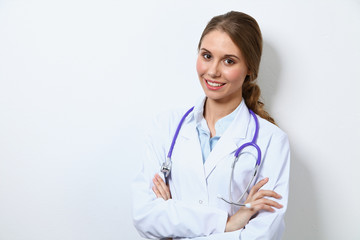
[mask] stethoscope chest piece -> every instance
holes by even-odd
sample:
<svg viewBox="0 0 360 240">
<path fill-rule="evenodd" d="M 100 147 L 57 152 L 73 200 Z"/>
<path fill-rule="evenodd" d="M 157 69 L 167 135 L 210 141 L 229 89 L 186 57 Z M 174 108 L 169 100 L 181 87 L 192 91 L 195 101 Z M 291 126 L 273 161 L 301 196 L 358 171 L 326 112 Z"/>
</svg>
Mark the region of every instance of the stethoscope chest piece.
<svg viewBox="0 0 360 240">
<path fill-rule="evenodd" d="M 166 179 L 167 179 L 171 171 L 172 163 L 171 164 L 171 159 L 168 157 L 164 163 L 162 165 L 160 171 L 164 174 L 165 178 Z"/>
</svg>

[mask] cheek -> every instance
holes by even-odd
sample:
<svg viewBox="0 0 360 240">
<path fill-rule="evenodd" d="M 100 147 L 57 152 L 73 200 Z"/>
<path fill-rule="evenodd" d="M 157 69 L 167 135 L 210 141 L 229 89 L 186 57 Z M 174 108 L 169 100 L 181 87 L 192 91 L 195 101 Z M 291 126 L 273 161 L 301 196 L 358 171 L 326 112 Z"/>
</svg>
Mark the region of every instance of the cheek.
<svg viewBox="0 0 360 240">
<path fill-rule="evenodd" d="M 247 71 L 243 71 L 240 69 L 230 69 L 224 72 L 223 73 L 225 77 L 229 82 L 244 81 L 245 78 L 247 73 L 245 72 Z"/>
<path fill-rule="evenodd" d="M 196 64 L 196 68 L 198 75 L 203 75 L 206 71 L 206 64 L 199 58 L 198 57 Z"/>
</svg>

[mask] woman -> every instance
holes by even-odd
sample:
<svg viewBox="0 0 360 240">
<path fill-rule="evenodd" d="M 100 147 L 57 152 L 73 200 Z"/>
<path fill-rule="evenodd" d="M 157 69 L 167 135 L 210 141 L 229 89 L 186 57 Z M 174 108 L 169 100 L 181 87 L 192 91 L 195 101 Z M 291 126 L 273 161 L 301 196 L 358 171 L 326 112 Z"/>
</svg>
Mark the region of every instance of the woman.
<svg viewBox="0 0 360 240">
<path fill-rule="evenodd" d="M 263 103 L 259 100 L 260 90 L 256 83 L 262 51 L 262 37 L 257 22 L 251 17 L 241 12 L 231 12 L 213 18 L 206 27 L 200 39 L 198 47 L 197 71 L 200 82 L 206 96 L 184 117 L 185 111 L 174 112 L 158 118 L 147 141 L 147 150 L 142 169 L 133 184 L 133 215 L 135 227 L 143 237 L 152 238 L 235 239 L 280 239 L 284 229 L 283 219 L 287 204 L 289 169 L 289 146 L 286 134 L 275 125 L 274 121 L 263 108 Z M 165 178 L 159 170 L 164 162 L 170 163 L 166 158 L 175 132 L 182 117 L 184 120 L 179 131 L 171 157 L 171 174 Z M 242 150 L 238 158 L 234 159 L 234 154 L 241 145 L 255 139 L 261 151 L 261 156 L 255 147 L 247 147 Z M 254 166 L 258 157 L 260 163 L 253 182 Z M 234 200 L 247 206 L 239 206 L 227 203 Z M 254 117 L 250 110 L 257 114 Z"/>
</svg>

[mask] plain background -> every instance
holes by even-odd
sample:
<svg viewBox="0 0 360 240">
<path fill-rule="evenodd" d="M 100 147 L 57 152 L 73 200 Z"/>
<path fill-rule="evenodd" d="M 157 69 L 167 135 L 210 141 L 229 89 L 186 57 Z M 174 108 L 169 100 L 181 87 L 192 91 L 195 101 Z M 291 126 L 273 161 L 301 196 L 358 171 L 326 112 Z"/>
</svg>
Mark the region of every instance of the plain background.
<svg viewBox="0 0 360 240">
<path fill-rule="evenodd" d="M 358 175 L 360 164 L 360 82 L 360 1 L 343 0 L 335 1 L 204 1 L 133 1 L 89 0 L 36 1 L 0 0 L 0 240 L 91 240 L 140 239 L 132 224 L 130 187 L 131 181 L 139 169 L 142 147 L 142 133 L 151 119 L 162 111 L 192 106 L 202 94 L 195 70 L 198 40 L 203 29 L 211 17 L 232 10 L 244 11 L 256 18 L 263 32 L 264 50 L 259 80 L 267 108 L 284 131 L 288 133 L 292 147 L 290 200 L 286 220 L 287 226 L 284 239 L 315 239 L 319 240 L 360 239 L 359 216 L 360 187 Z"/>
</svg>

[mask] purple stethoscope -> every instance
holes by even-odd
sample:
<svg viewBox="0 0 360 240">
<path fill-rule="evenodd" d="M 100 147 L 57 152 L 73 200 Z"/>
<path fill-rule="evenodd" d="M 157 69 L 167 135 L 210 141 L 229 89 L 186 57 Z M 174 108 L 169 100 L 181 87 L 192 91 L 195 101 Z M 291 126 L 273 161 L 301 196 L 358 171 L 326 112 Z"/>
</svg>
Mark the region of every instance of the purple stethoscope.
<svg viewBox="0 0 360 240">
<path fill-rule="evenodd" d="M 258 136 L 259 128 L 258 118 L 252 110 L 248 110 L 253 117 L 255 121 L 255 132 L 252 141 L 244 144 L 239 147 L 235 152 L 234 156 L 234 160 L 231 166 L 232 167 L 229 183 L 229 201 L 220 195 L 216 196 L 220 199 L 226 202 L 226 203 L 238 206 L 244 206 L 248 208 L 252 208 L 250 203 L 244 204 L 240 203 L 245 194 L 249 189 L 256 175 L 261 162 L 261 151 L 259 147 L 256 142 Z M 254 169 L 254 173 L 245 190 L 238 200 L 235 203 L 232 199 L 231 193 L 232 181 L 233 178 L 235 165 L 238 160 L 241 151 L 247 147 L 254 147 L 257 151 L 257 160 Z M 168 180 L 171 170 L 172 163 L 171 158 L 174 146 L 176 141 L 182 125 L 188 115 L 193 111 L 194 107 L 192 107 L 186 112 L 180 121 L 178 125 L 171 144 L 166 160 L 162 165 L 160 170 L 164 175 L 166 183 L 167 184 L 169 183 Z"/>
</svg>

